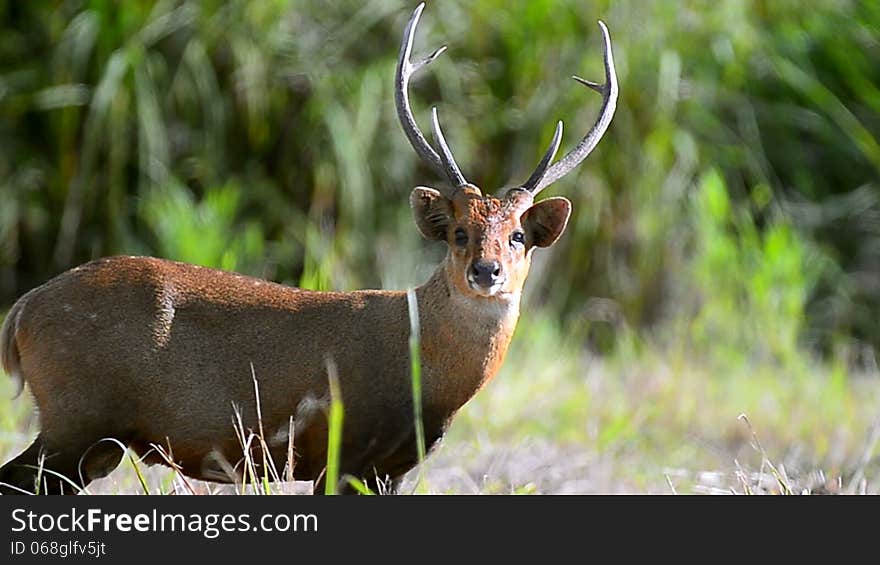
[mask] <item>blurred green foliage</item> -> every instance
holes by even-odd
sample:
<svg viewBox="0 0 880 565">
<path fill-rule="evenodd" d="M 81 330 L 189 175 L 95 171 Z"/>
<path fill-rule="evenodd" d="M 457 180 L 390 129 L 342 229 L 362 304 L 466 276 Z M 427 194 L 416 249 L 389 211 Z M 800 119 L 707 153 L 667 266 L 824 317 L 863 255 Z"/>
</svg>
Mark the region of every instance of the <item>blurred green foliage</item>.
<svg viewBox="0 0 880 565">
<path fill-rule="evenodd" d="M 798 341 L 804 321 L 804 307 L 808 293 L 814 286 L 818 275 L 816 265 L 787 220 L 778 220 L 759 231 L 748 207 L 733 208 L 722 178 L 714 169 L 703 176 L 693 196 L 692 216 L 699 239 L 695 244 L 689 288 L 699 302 L 697 313 L 689 320 L 692 324 L 690 333 L 701 351 L 720 353 L 722 361 L 729 365 L 777 366 L 790 367 L 797 366 Z"/>
<path fill-rule="evenodd" d="M 612 349 L 631 328 L 655 327 L 669 320 L 682 321 L 695 342 L 723 342 L 737 359 L 791 357 L 798 341 L 829 348 L 841 340 L 880 345 L 880 143 L 880 8 L 877 3 L 835 0 L 813 2 L 741 0 L 663 2 L 580 0 L 449 1 L 429 3 L 416 38 L 417 54 L 447 43 L 451 49 L 413 82 L 416 117 L 426 125 L 428 106 L 439 105 L 451 145 L 467 177 L 490 193 L 525 180 L 546 146 L 557 118 L 566 120 L 565 151 L 594 121 L 600 99 L 566 78 L 573 74 L 601 80 L 602 60 L 596 18 L 610 27 L 621 86 L 619 110 L 604 141 L 584 165 L 546 191 L 571 198 L 576 208 L 567 235 L 536 261 L 527 296 L 548 308 L 598 350 Z M 423 282 L 440 250 L 419 241 L 406 204 L 411 187 L 438 181 L 411 151 L 396 121 L 392 87 L 400 35 L 415 1 L 160 1 L 69 0 L 56 2 L 0 1 L 0 303 L 9 304 L 24 291 L 82 260 L 115 253 L 151 254 L 247 272 L 313 288 L 405 287 Z"/>
</svg>

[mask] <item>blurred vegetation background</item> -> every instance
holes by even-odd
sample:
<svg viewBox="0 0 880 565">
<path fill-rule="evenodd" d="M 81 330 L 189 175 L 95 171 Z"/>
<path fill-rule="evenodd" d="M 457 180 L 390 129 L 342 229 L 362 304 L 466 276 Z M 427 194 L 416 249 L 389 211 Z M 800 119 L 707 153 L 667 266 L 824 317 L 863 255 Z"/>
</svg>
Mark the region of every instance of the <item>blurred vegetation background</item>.
<svg viewBox="0 0 880 565">
<path fill-rule="evenodd" d="M 525 180 L 546 147 L 558 118 L 567 124 L 562 151 L 567 151 L 595 120 L 600 98 L 568 78 L 572 73 L 599 81 L 603 75 L 598 18 L 609 24 L 622 92 L 618 110 L 604 141 L 580 168 L 544 192 L 570 197 L 575 210 L 567 233 L 557 245 L 536 255 L 520 334 L 546 328 L 571 348 L 620 360 L 665 351 L 720 377 L 763 373 L 784 384 L 817 371 L 839 400 L 827 417 L 852 424 L 854 409 L 841 391 L 853 374 L 876 373 L 875 351 L 880 343 L 880 16 L 880 3 L 851 1 L 737 0 L 663 2 L 582 0 L 430 1 L 416 37 L 415 56 L 447 43 L 450 50 L 413 80 L 413 105 L 425 132 L 430 105 L 439 105 L 449 140 L 467 178 L 491 193 Z M 44 2 L 0 1 L 0 309 L 57 273 L 92 258 L 118 253 L 154 255 L 235 270 L 314 289 L 403 288 L 424 282 L 444 251 L 419 239 L 406 202 L 412 187 L 439 181 L 414 155 L 398 125 L 393 102 L 393 79 L 401 34 L 415 3 L 392 0 L 157 1 L 72 0 Z"/>
<path fill-rule="evenodd" d="M 452 48 L 414 83 L 414 105 L 424 124 L 430 104 L 440 104 L 457 155 L 469 178 L 490 192 L 523 181 L 545 146 L 557 119 L 566 120 L 565 150 L 591 125 L 599 99 L 567 78 L 572 73 L 602 79 L 597 17 L 605 18 L 611 29 L 623 92 L 614 125 L 590 161 L 550 190 L 573 199 L 576 211 L 568 235 L 535 274 L 529 298 L 550 307 L 564 322 L 589 330 L 591 346 L 607 352 L 623 327 L 651 328 L 683 315 L 698 322 L 698 335 L 716 340 L 730 314 L 783 339 L 828 348 L 842 340 L 875 349 L 880 339 L 880 215 L 880 8 L 875 3 L 822 0 L 805 9 L 796 1 L 655 2 L 545 1 L 438 2 L 429 6 L 417 36 L 417 53 L 446 43 Z M 70 0 L 61 2 L 0 1 L 0 303 L 8 305 L 20 294 L 63 270 L 95 257 L 118 253 L 149 254 L 235 269 L 309 287 L 345 289 L 419 284 L 424 273 L 412 269 L 421 249 L 406 206 L 410 188 L 438 180 L 418 162 L 396 123 L 392 93 L 394 68 L 402 29 L 413 5 L 397 1 L 130 2 Z"/>
</svg>

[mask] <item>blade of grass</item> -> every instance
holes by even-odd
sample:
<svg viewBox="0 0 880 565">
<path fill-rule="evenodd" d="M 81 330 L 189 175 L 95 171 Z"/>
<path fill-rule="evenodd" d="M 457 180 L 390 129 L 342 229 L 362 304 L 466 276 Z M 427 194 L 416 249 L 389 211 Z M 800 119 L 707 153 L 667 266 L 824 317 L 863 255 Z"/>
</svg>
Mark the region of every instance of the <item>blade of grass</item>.
<svg viewBox="0 0 880 565">
<path fill-rule="evenodd" d="M 259 385 L 257 380 L 253 363 L 251 361 L 250 366 L 254 387 L 258 425 L 258 437 L 262 453 L 263 462 L 262 485 L 264 494 L 271 494 L 270 481 L 270 471 L 272 474 L 272 478 L 277 480 L 278 476 L 265 439 L 262 417 L 261 404 L 259 390 Z"/>
<path fill-rule="evenodd" d="M 411 377 L 415 432 L 418 462 L 418 468 L 416 481 L 412 491 L 414 491 L 420 486 L 423 477 L 422 464 L 426 455 L 423 418 L 422 417 L 422 394 L 420 348 L 420 328 L 417 299 L 414 289 L 408 289 L 407 294 L 408 313 L 410 324 L 410 333 L 409 344 L 411 363 Z"/>
<path fill-rule="evenodd" d="M 332 359 L 328 358 L 326 362 L 329 383 L 330 399 L 330 404 L 328 416 L 328 437 L 327 462 L 325 480 L 325 495 L 332 495 L 337 494 L 337 483 L 339 475 L 339 463 L 341 448 L 341 439 L 344 414 L 343 405 L 337 371 L 335 363 Z"/>
<path fill-rule="evenodd" d="M 0 481 L 0 486 L 11 489 L 20 493 L 24 495 L 29 495 L 33 496 L 37 493 L 25 490 L 17 486 L 4 482 Z"/>
<path fill-rule="evenodd" d="M 43 473 L 45 461 L 46 454 L 41 450 L 38 456 L 37 463 L 37 474 L 34 485 L 35 489 L 35 494 L 39 494 L 40 490 L 40 486 L 44 484 Z M 45 493 L 47 490 L 44 485 L 44 491 Z"/>
<path fill-rule="evenodd" d="M 45 479 L 44 475 L 46 474 L 54 476 L 60 479 L 64 482 L 72 486 L 76 493 L 80 493 L 89 494 L 86 488 L 79 487 L 76 483 L 66 476 L 50 469 L 45 468 L 41 460 L 40 464 L 35 466 L 31 465 L 24 465 L 24 467 L 32 468 L 38 470 L 38 476 L 43 478 L 42 484 L 45 492 L 47 490 L 45 486 Z M 34 493 L 39 495 L 39 489 Z"/>
<path fill-rule="evenodd" d="M 145 478 L 138 465 L 137 461 L 131 453 L 128 454 L 128 459 L 136 475 L 139 484 L 145 495 L 149 496 L 151 493 L 149 487 Z"/>
<path fill-rule="evenodd" d="M 195 490 L 191 484 L 183 473 L 181 468 L 174 459 L 172 449 L 169 441 L 167 451 L 163 446 L 153 443 L 150 444 L 151 448 L 155 450 L 169 467 L 171 468 L 176 478 L 178 477 L 190 494 L 195 494 Z"/>
<path fill-rule="evenodd" d="M 363 495 L 375 495 L 375 493 L 361 480 L 357 478 L 346 474 L 344 478 L 352 488 L 354 488 L 357 493 Z"/>
<path fill-rule="evenodd" d="M 294 441 L 295 425 L 293 415 L 289 419 L 288 438 L 287 463 L 286 478 L 287 482 L 291 482 L 295 481 L 294 474 L 295 459 L 294 454 Z"/>
<path fill-rule="evenodd" d="M 245 432 L 240 409 L 237 404 L 233 403 L 234 418 L 233 425 L 243 453 L 243 462 L 244 468 L 242 471 L 242 482 L 240 494 L 244 495 L 248 484 L 256 484 L 257 480 L 251 452 L 251 446 L 253 434 Z"/>
<path fill-rule="evenodd" d="M 872 459 L 876 448 L 880 440 L 880 419 L 872 427 L 867 444 L 860 460 L 851 480 L 847 488 L 847 492 L 855 494 L 857 486 L 864 481 L 865 475 L 865 471 Z"/>
<path fill-rule="evenodd" d="M 762 468 L 765 463 L 771 471 L 779 487 L 782 494 L 790 495 L 794 494 L 784 473 L 784 468 L 782 473 L 775 467 L 768 457 L 759 439 L 746 414 L 743 413 L 738 416 L 738 419 L 744 422 L 747 426 L 751 434 L 755 447 L 762 456 Z"/>
</svg>

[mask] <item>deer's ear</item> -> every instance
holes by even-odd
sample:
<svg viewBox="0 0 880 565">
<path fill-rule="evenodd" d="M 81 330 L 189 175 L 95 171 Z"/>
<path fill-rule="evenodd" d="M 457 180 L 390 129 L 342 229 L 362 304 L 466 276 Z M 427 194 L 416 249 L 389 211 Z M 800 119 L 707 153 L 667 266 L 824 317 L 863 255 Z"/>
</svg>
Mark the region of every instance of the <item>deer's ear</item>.
<svg viewBox="0 0 880 565">
<path fill-rule="evenodd" d="M 561 235 L 565 229 L 571 212 L 571 203 L 568 199 L 561 197 L 553 197 L 539 202 L 530 207 L 523 215 L 521 222 L 533 245 L 540 247 L 547 247 L 553 244 Z"/>
<path fill-rule="evenodd" d="M 447 239 L 448 227 L 452 217 L 452 210 L 451 203 L 437 190 L 426 187 L 417 187 L 411 192 L 410 202 L 416 224 L 419 230 L 425 238 L 444 241 Z"/>
</svg>

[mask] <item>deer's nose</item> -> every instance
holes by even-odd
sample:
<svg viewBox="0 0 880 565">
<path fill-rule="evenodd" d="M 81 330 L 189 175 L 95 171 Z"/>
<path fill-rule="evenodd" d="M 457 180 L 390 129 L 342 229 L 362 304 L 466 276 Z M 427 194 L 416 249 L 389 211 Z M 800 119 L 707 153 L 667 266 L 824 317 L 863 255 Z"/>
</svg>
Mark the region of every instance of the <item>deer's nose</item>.
<svg viewBox="0 0 880 565">
<path fill-rule="evenodd" d="M 501 265 L 498 261 L 477 260 L 472 263 L 470 271 L 470 278 L 472 282 L 481 287 L 488 288 L 497 284 L 502 280 Z"/>
</svg>

